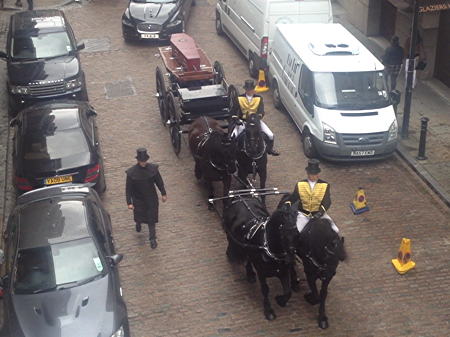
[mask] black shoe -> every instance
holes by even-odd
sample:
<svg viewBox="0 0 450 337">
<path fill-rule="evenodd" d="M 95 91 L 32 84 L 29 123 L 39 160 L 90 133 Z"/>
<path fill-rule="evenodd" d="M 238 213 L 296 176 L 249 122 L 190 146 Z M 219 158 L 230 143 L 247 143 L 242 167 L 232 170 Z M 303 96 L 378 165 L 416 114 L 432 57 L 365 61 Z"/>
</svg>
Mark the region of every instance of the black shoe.
<svg viewBox="0 0 450 337">
<path fill-rule="evenodd" d="M 136 223 L 136 227 L 135 225 L 136 229 L 136 232 L 141 232 L 141 224 L 140 223 Z"/>
<path fill-rule="evenodd" d="M 150 241 L 150 245 L 152 249 L 158 248 L 157 247 L 157 243 L 155 239 L 151 239 Z"/>
</svg>

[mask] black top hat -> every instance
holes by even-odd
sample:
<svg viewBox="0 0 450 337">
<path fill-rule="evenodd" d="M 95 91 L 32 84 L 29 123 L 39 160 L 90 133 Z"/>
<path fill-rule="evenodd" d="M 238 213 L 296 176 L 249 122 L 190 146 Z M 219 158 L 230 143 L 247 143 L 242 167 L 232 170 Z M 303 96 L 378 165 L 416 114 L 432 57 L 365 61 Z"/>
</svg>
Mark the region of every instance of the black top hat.
<svg viewBox="0 0 450 337">
<path fill-rule="evenodd" d="M 252 79 L 248 80 L 245 80 L 243 88 L 246 90 L 253 90 L 255 88 L 255 84 L 254 80 L 250 80 Z"/>
<path fill-rule="evenodd" d="M 135 158 L 139 161 L 144 162 L 148 160 L 150 158 L 148 154 L 147 153 L 147 149 L 145 148 L 139 148 L 136 150 L 137 154 Z"/>
<path fill-rule="evenodd" d="M 320 163 L 319 160 L 315 159 L 310 159 L 308 162 L 308 166 L 304 169 L 306 170 L 308 174 L 317 174 L 321 172 L 321 170 L 319 166 Z"/>
</svg>

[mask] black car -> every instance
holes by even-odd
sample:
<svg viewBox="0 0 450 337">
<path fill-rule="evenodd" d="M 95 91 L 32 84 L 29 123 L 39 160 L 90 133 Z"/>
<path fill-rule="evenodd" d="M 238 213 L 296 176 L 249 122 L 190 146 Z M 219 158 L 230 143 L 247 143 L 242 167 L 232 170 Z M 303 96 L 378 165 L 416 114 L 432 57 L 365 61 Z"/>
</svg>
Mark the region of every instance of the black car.
<svg viewBox="0 0 450 337">
<path fill-rule="evenodd" d="M 80 64 L 79 51 L 84 48 L 84 43 L 77 44 L 73 31 L 61 10 L 37 10 L 20 12 L 11 16 L 7 39 L 6 52 L 0 52 L 0 57 L 7 60 L 7 88 L 9 95 L 9 110 L 12 115 L 16 114 L 22 108 L 38 101 L 64 97 L 80 100 L 88 100 L 85 81 L 85 76 Z"/>
<path fill-rule="evenodd" d="M 13 147 L 14 184 L 19 193 L 46 186 L 67 183 L 90 183 L 100 193 L 104 191 L 106 186 L 103 168 L 103 162 L 99 144 L 96 124 L 95 120 L 96 112 L 88 103 L 68 100 L 62 101 L 36 104 L 21 111 L 9 124 L 15 128 Z"/>
<path fill-rule="evenodd" d="M 171 34 L 176 33 L 180 33 L 185 31 L 185 25 L 190 13 L 191 6 L 195 4 L 195 0 L 130 0 L 129 4 L 122 17 L 122 26 L 123 36 L 125 40 L 165 40 L 169 39 Z"/>
<path fill-rule="evenodd" d="M 5 240 L 4 265 L 5 274 L 1 278 L 4 295 L 3 325 L 0 337 L 95 337 L 99 336 L 116 337 L 130 336 L 126 305 L 122 297 L 122 293 L 117 265 L 124 256 L 115 253 L 112 235 L 112 228 L 109 215 L 103 207 L 97 193 L 90 188 L 82 185 L 51 186 L 26 193 L 19 197 L 15 208 L 9 218 L 4 236 Z"/>
</svg>

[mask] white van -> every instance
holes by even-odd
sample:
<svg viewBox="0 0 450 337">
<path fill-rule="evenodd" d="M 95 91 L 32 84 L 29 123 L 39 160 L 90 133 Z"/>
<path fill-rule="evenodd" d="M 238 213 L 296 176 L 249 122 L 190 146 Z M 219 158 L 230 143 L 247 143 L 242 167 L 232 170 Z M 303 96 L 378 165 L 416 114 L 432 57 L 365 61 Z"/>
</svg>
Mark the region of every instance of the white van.
<svg viewBox="0 0 450 337">
<path fill-rule="evenodd" d="M 265 69 L 267 65 L 267 55 L 270 47 L 276 23 L 328 23 L 332 22 L 332 8 L 329 0 L 217 0 L 216 15 L 216 30 L 219 35 L 226 34 L 241 51 L 249 61 L 249 72 L 252 77 L 257 77 L 259 69 Z"/>
<path fill-rule="evenodd" d="M 398 128 L 396 118 L 384 76 L 384 66 L 349 32 L 339 24 L 287 24 L 277 25 L 268 62 L 270 72 L 269 76 L 274 98 L 274 103 L 277 108 L 285 107 L 302 134 L 304 154 L 308 157 L 320 156 L 332 160 L 366 160 L 383 158 L 392 154 L 396 148 Z"/>
</svg>

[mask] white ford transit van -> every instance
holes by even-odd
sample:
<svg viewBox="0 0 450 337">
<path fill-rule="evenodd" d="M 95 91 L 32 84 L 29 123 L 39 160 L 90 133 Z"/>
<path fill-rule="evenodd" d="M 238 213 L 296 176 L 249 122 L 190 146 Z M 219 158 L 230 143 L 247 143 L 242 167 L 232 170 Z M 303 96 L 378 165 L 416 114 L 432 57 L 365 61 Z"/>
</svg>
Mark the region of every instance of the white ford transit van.
<svg viewBox="0 0 450 337">
<path fill-rule="evenodd" d="M 271 51 L 268 60 L 270 72 L 269 76 L 274 98 L 274 103 L 277 108 L 285 107 L 302 134 L 304 154 L 308 157 L 320 156 L 332 160 L 366 160 L 383 158 L 392 154 L 396 147 L 397 139 L 397 122 L 383 72 L 384 66 L 349 32 L 339 24 L 286 24 L 277 25 Z"/>
<path fill-rule="evenodd" d="M 267 65 L 267 54 L 271 46 L 276 23 L 327 23 L 332 22 L 332 10 L 330 0 L 217 0 L 216 15 L 216 30 L 219 35 L 226 34 L 241 51 L 249 61 L 249 72 L 252 77 L 257 77 L 259 69 L 265 69 Z"/>
</svg>

